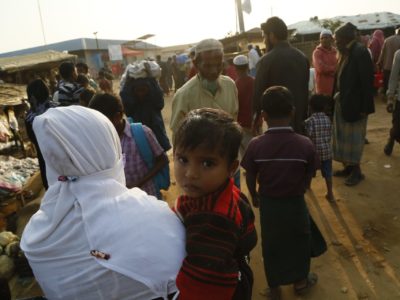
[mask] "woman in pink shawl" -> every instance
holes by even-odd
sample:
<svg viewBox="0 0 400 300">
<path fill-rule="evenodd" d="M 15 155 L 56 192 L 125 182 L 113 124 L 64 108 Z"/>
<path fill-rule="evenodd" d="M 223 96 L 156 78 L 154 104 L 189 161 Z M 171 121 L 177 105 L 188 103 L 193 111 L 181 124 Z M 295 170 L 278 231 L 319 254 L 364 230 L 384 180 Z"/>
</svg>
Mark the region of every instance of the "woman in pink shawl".
<svg viewBox="0 0 400 300">
<path fill-rule="evenodd" d="M 372 36 L 371 42 L 370 43 L 368 47 L 370 49 L 372 56 L 372 57 L 374 64 L 376 64 L 380 55 L 382 46 L 383 46 L 384 40 L 384 34 L 382 30 L 375 30 Z"/>
</svg>

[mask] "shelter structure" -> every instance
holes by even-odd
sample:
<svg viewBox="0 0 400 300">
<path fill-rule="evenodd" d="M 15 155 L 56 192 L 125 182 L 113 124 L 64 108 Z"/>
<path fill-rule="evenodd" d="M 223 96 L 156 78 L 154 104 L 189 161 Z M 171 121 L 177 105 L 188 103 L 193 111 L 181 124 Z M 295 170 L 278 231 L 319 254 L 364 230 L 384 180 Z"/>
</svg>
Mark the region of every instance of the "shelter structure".
<svg viewBox="0 0 400 300">
<path fill-rule="evenodd" d="M 319 43 L 319 35 L 323 28 L 333 29 L 332 25 L 344 24 L 351 21 L 359 30 L 361 35 L 371 35 L 376 29 L 382 29 L 386 37 L 392 35 L 396 27 L 400 25 L 400 15 L 389 12 L 375 12 L 377 13 L 362 14 L 350 16 L 337 16 L 332 18 L 320 19 L 313 17 L 306 21 L 301 21 L 288 26 L 289 34 L 289 38 L 292 45 L 304 52 L 309 59 L 311 59 L 312 52 Z M 227 37 L 220 39 L 224 46 L 225 56 L 229 58 L 239 54 L 247 53 L 247 44 L 259 45 L 261 49 L 265 48 L 260 28 L 253 28 L 253 29 Z"/>
<path fill-rule="evenodd" d="M 109 47 L 111 46 L 120 45 L 126 42 L 126 40 L 98 39 L 86 38 L 79 38 L 41 46 L 29 48 L 11 52 L 0 54 L 0 58 L 3 57 L 18 56 L 51 50 L 71 54 L 76 56 L 76 62 L 86 62 L 90 69 L 92 75 L 96 75 L 98 70 L 106 65 L 111 64 L 109 57 Z"/>
<path fill-rule="evenodd" d="M 0 57 L 0 69 L 2 80 L 11 83 L 28 84 L 33 79 L 39 77 L 45 78 L 46 77 L 50 78 L 51 77 L 50 73 L 52 69 L 57 68 L 59 64 L 65 61 L 76 61 L 76 55 L 50 50 L 46 51 L 16 56 L 4 57 Z"/>
<path fill-rule="evenodd" d="M 375 12 L 377 13 L 362 14 L 350 16 L 338 16 L 327 19 L 318 19 L 318 17 L 314 17 L 307 21 L 301 21 L 288 26 L 289 32 L 291 36 L 291 44 L 303 51 L 311 60 L 312 53 L 316 45 L 319 45 L 319 35 L 323 28 L 334 29 L 336 28 L 329 28 L 333 25 L 338 25 L 350 22 L 357 27 L 361 35 L 371 35 L 375 30 L 380 29 L 383 31 L 386 38 L 394 33 L 394 29 L 400 25 L 400 15 L 389 12 Z"/>
</svg>

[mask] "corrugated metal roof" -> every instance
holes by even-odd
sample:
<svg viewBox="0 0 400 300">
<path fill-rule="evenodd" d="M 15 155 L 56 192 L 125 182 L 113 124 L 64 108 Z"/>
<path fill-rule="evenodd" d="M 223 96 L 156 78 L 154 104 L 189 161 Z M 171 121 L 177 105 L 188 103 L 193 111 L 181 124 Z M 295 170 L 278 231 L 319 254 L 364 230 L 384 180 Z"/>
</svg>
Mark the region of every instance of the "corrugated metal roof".
<svg viewBox="0 0 400 300">
<path fill-rule="evenodd" d="M 350 22 L 356 26 L 360 30 L 381 29 L 385 28 L 394 27 L 400 25 L 400 15 L 389 12 L 377 12 L 379 13 L 362 14 L 351 16 L 339 16 L 331 18 L 312 21 L 302 21 L 289 25 L 288 29 L 294 31 L 294 34 L 300 34 L 302 35 L 318 33 L 324 28 L 321 25 L 324 20 L 336 21 L 339 20 L 344 24 Z"/>
<path fill-rule="evenodd" d="M 0 57 L 7 57 L 40 52 L 48 50 L 60 51 L 60 52 L 64 51 L 68 51 L 68 52 L 72 51 L 89 50 L 97 50 L 97 42 L 99 50 L 108 50 L 108 45 L 118 45 L 127 42 L 126 40 L 98 39 L 96 44 L 96 39 L 88 38 L 81 38 L 77 39 L 69 40 L 51 44 L 35 47 L 14 51 L 0 54 Z"/>
<path fill-rule="evenodd" d="M 38 66 L 43 64 L 56 63 L 68 60 L 74 60 L 76 57 L 76 55 L 60 52 L 50 50 L 37 53 L 24 55 L 0 58 L 0 71 L 14 72 L 28 69 L 34 66 Z"/>
</svg>

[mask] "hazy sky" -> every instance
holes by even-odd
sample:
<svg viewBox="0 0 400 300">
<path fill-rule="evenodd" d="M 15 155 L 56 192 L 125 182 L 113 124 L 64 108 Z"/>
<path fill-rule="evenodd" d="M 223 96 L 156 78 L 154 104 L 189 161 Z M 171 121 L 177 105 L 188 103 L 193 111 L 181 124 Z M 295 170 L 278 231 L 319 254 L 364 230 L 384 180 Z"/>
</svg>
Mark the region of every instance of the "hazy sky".
<svg viewBox="0 0 400 300">
<path fill-rule="evenodd" d="M 0 53 L 32 47 L 77 38 L 94 38 L 94 31 L 99 39 L 122 39 L 131 40 L 147 34 L 155 34 L 147 41 L 161 46 L 165 46 L 188 43 L 195 43 L 205 38 L 223 38 L 230 32 L 237 32 L 235 9 L 235 0 L 84 0 L 0 0 Z M 244 13 L 245 30 L 257 27 L 269 17 L 275 15 L 281 17 L 288 25 L 317 15 L 320 19 L 344 15 L 354 15 L 362 13 L 382 12 L 386 11 L 400 14 L 400 0 L 338 0 L 332 1 L 310 0 L 251 0 L 252 8 L 251 14 Z M 40 21 L 39 4 L 43 23 L 43 32 Z"/>
</svg>

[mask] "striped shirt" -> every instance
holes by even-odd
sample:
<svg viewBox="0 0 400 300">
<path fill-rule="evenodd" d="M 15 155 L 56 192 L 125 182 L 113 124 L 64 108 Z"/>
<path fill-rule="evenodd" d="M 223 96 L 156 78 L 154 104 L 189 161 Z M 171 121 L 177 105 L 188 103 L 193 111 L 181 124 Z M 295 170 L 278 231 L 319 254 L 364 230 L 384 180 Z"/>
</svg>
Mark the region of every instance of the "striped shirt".
<svg viewBox="0 0 400 300">
<path fill-rule="evenodd" d="M 79 97 L 82 92 L 84 88 L 77 83 L 75 82 L 69 82 L 61 80 L 58 87 L 57 93 L 53 99 L 53 101 L 55 101 L 59 102 L 60 106 L 77 105 L 79 104 Z"/>
<path fill-rule="evenodd" d="M 259 136 L 252 139 L 242 160 L 241 165 L 248 173 L 258 177 L 259 188 L 259 192 L 262 196 L 275 197 L 280 197 L 299 196 L 304 195 L 306 186 L 314 174 L 318 163 L 318 157 L 313 144 L 309 138 L 295 133 L 291 127 L 275 127 L 267 130 L 264 135 Z"/>
<path fill-rule="evenodd" d="M 321 161 L 332 159 L 332 147 L 331 143 L 332 129 L 332 125 L 330 120 L 328 116 L 323 112 L 318 112 L 312 114 L 305 122 L 305 126 L 307 134 L 313 142 L 316 148 L 316 150 L 319 156 Z"/>
</svg>

